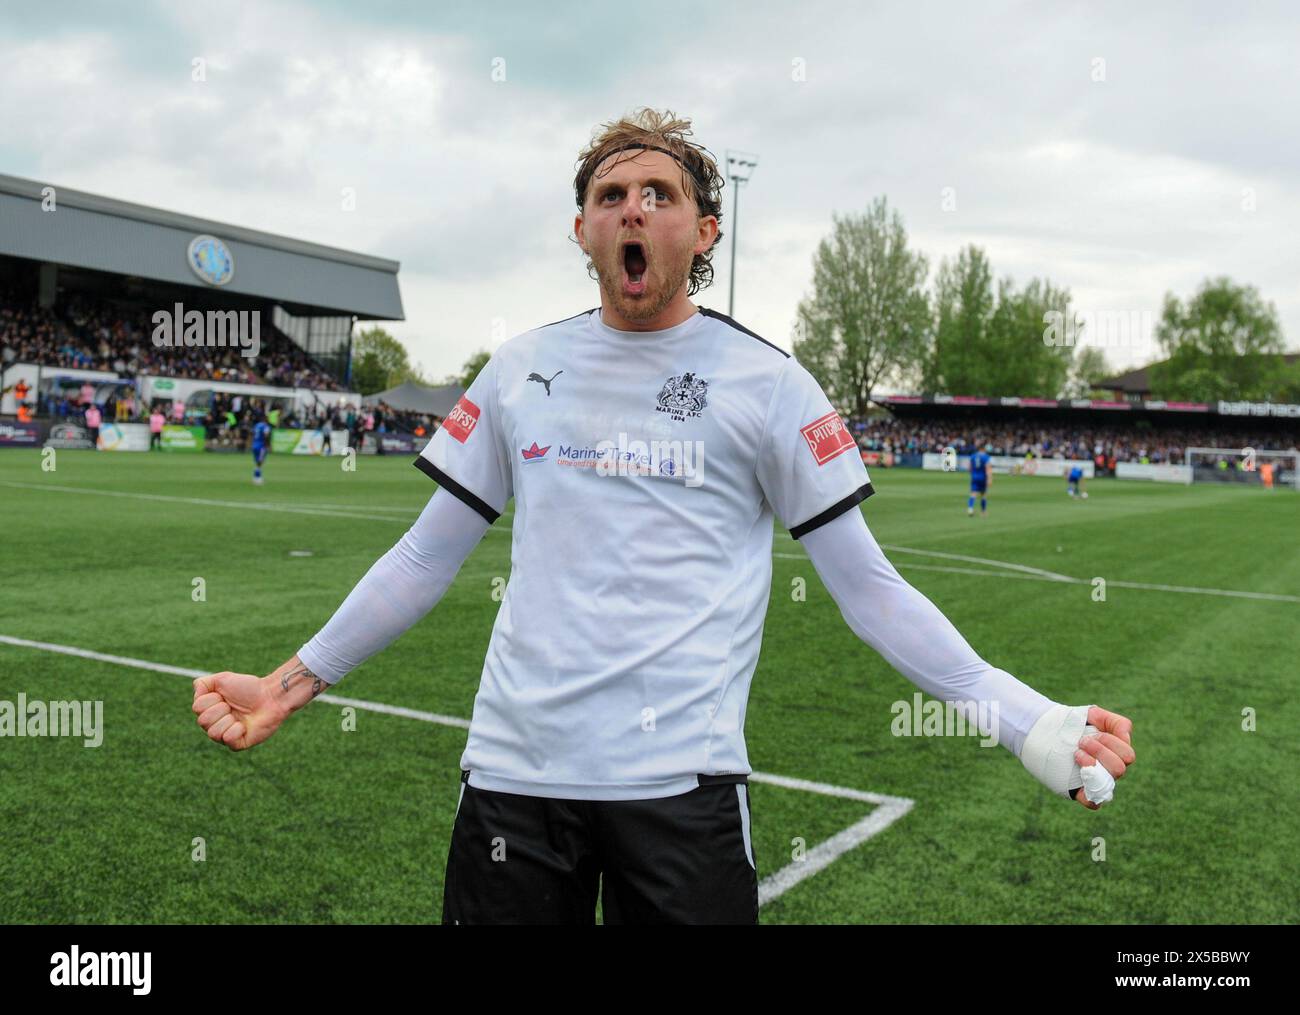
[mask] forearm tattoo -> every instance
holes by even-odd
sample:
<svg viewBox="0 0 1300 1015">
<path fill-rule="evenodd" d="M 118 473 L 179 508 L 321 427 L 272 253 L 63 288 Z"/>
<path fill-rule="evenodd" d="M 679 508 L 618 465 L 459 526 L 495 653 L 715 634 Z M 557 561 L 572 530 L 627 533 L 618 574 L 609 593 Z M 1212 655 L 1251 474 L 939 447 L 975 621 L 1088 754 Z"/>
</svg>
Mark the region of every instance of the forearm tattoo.
<svg viewBox="0 0 1300 1015">
<path fill-rule="evenodd" d="M 324 682 L 320 677 L 311 672 L 307 665 L 301 665 L 284 673 L 281 679 L 282 690 L 288 694 L 291 679 L 299 675 L 312 678 L 311 698 L 317 696 L 324 688 Z"/>
</svg>

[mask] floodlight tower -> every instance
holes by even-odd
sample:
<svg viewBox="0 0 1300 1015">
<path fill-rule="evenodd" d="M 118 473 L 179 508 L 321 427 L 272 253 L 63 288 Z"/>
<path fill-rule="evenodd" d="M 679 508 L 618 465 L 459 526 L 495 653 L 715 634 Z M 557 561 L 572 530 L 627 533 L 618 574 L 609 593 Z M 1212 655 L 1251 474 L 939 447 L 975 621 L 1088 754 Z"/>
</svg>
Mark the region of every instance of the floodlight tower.
<svg viewBox="0 0 1300 1015">
<path fill-rule="evenodd" d="M 757 165 L 758 156 L 750 153 L 728 151 L 726 152 L 727 174 L 733 185 L 733 211 L 731 227 L 732 237 L 731 267 L 729 285 L 728 316 L 733 316 L 735 272 L 735 264 L 737 237 L 738 193 L 740 184 L 748 181 Z"/>
</svg>

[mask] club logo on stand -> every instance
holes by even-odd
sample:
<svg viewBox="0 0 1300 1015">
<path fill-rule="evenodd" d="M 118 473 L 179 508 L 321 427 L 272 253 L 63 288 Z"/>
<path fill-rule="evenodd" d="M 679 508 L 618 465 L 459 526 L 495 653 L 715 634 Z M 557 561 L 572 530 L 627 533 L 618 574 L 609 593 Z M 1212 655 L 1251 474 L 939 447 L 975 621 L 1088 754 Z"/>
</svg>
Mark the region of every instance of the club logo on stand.
<svg viewBox="0 0 1300 1015">
<path fill-rule="evenodd" d="M 233 255 L 221 240 L 209 235 L 201 235 L 194 238 L 189 245 L 187 255 L 187 262 L 198 277 L 214 286 L 222 286 L 230 282 L 233 277 L 234 263 Z"/>
</svg>

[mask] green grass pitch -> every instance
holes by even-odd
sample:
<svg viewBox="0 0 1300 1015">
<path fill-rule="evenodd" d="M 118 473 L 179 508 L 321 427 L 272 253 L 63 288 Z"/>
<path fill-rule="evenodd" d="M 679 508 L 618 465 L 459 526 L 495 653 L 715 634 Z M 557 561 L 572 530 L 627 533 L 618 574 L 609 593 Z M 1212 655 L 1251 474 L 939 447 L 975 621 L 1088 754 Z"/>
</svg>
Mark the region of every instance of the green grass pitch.
<svg viewBox="0 0 1300 1015">
<path fill-rule="evenodd" d="M 878 468 L 864 512 L 880 543 L 1047 569 L 1085 583 L 1049 582 L 994 564 L 889 551 L 902 573 L 941 608 L 986 659 L 1066 704 L 1097 703 L 1133 718 L 1138 761 L 1100 813 L 1049 796 L 1008 753 L 967 738 L 893 737 L 890 705 L 916 689 L 852 634 L 797 545 L 778 527 L 772 596 L 745 729 L 755 770 L 915 800 L 911 812 L 763 907 L 763 923 L 1294 922 L 1300 917 L 1300 701 L 1300 498 L 1290 491 L 1093 481 L 1087 503 L 1067 499 L 1064 480 L 996 477 L 987 518 L 965 516 L 965 477 Z M 316 701 L 259 748 L 235 754 L 209 741 L 190 714 L 191 682 L 184 677 L 0 643 L 0 700 L 102 699 L 105 742 L 95 750 L 67 738 L 0 738 L 0 922 L 437 922 L 464 729 L 362 711 L 346 733 L 337 706 Z M 364 458 L 347 474 L 337 461 L 273 456 L 263 488 L 252 487 L 248 456 L 58 453 L 56 472 L 43 472 L 37 451 L 0 451 L 0 634 L 194 669 L 269 673 L 317 630 L 364 572 L 402 534 L 434 489 L 406 457 Z M 337 694 L 468 719 L 495 613 L 494 579 L 508 577 L 509 535 L 490 532 L 432 614 L 340 683 Z M 798 839 L 810 848 L 871 813 L 869 804 L 754 783 L 754 845 L 761 878 L 789 864 Z M 1092 579 L 1274 593 L 1274 600 L 1109 586 L 1104 602 L 1093 601 Z M 206 580 L 206 602 L 191 600 L 192 578 Z M 245 508 L 256 503 L 315 509 L 319 513 Z M 794 578 L 807 579 L 806 602 L 791 597 Z M 206 842 L 207 860 L 191 859 L 195 837 Z M 1242 730 L 1245 708 L 1254 709 L 1257 730 Z"/>
</svg>

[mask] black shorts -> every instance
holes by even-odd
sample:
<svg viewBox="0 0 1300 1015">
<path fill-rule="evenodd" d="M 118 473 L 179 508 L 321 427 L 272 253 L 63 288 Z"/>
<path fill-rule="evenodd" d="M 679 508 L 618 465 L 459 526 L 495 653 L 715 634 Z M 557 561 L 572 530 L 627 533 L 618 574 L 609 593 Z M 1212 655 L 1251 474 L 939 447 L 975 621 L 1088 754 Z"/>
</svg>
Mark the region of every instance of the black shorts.
<svg viewBox="0 0 1300 1015">
<path fill-rule="evenodd" d="M 604 924 L 756 924 L 758 919 L 758 880 L 750 831 L 749 789 L 745 775 L 701 776 L 697 789 L 667 798 L 625 801 L 564 800 L 482 790 L 470 786 L 464 773 L 445 874 L 442 923 L 447 924 L 594 924 L 598 890 L 601 894 Z"/>
</svg>

